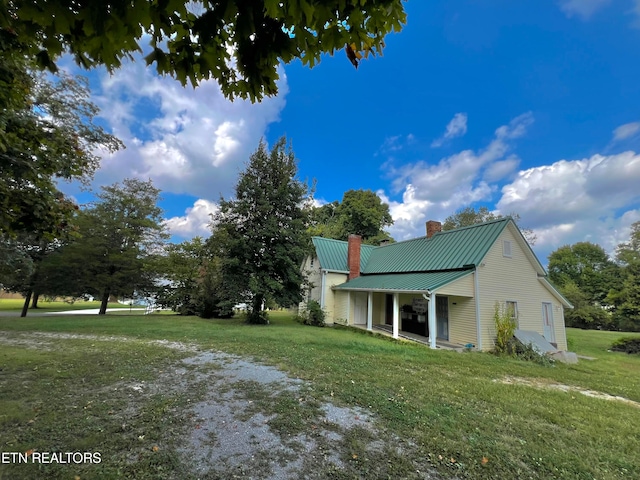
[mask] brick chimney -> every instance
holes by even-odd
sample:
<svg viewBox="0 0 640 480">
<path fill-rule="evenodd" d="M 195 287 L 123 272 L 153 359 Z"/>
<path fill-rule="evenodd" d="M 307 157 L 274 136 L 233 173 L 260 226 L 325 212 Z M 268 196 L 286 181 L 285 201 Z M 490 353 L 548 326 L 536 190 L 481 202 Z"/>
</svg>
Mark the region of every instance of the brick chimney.
<svg viewBox="0 0 640 480">
<path fill-rule="evenodd" d="M 440 222 L 431 220 L 426 222 L 426 234 L 427 238 L 431 238 L 435 233 L 443 231 L 442 230 L 442 225 Z"/>
<path fill-rule="evenodd" d="M 349 280 L 360 276 L 360 262 L 361 240 L 361 236 L 352 234 L 348 238 L 348 244 L 347 261 L 349 272 Z"/>
</svg>

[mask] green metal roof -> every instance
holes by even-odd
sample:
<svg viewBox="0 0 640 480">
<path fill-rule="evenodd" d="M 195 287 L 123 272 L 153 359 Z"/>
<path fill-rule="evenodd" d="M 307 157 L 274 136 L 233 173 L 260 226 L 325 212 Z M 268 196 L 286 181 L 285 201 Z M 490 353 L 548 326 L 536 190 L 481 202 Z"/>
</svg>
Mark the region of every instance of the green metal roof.
<svg viewBox="0 0 640 480">
<path fill-rule="evenodd" d="M 434 234 L 430 239 L 423 237 L 378 247 L 372 251 L 366 263 L 361 268 L 363 274 L 396 273 L 411 272 L 426 272 L 442 270 L 452 270 L 466 268 L 479 264 L 511 219 L 508 217 L 497 220 Z"/>
<path fill-rule="evenodd" d="M 348 242 L 320 237 L 312 237 L 312 241 L 315 247 L 318 258 L 322 269 L 339 272 L 348 272 L 347 258 Z M 361 247 L 360 259 L 361 257 L 361 270 L 368 262 L 371 252 L 377 247 L 370 245 L 363 245 Z"/>
<path fill-rule="evenodd" d="M 378 275 L 363 275 L 335 287 L 336 289 L 351 290 L 365 290 L 416 292 L 432 291 L 471 273 L 471 270 L 461 271 L 435 272 L 425 273 L 386 274 Z"/>
</svg>

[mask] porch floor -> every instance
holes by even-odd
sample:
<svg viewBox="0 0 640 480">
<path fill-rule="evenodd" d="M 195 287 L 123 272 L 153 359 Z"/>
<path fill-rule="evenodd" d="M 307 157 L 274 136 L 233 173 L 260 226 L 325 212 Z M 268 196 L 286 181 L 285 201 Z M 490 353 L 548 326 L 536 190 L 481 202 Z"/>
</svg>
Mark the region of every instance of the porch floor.
<svg viewBox="0 0 640 480">
<path fill-rule="evenodd" d="M 423 344 L 429 346 L 429 341 L 427 337 L 409 332 L 399 331 L 399 338 Z M 440 349 L 453 350 L 461 352 L 466 348 L 462 345 L 452 343 L 440 339 L 436 339 L 436 348 Z M 393 330 L 391 325 L 380 324 L 378 325 L 373 325 L 373 330 L 387 336 L 392 336 Z M 366 330 L 366 325 L 353 325 L 354 327 Z"/>
</svg>

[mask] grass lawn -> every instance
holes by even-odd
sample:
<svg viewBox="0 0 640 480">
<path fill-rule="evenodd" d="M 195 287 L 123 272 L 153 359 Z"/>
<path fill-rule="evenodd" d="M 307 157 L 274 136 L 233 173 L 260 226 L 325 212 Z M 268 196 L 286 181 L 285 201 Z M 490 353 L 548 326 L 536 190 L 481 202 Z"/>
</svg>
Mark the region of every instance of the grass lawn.
<svg viewBox="0 0 640 480">
<path fill-rule="evenodd" d="M 184 404 L 182 394 L 157 395 L 140 401 L 132 424 L 123 426 L 114 414 L 127 400 L 112 394 L 100 401 L 98 393 L 120 379 L 150 380 L 183 354 L 147 344 L 142 341 L 160 339 L 197 344 L 200 348 L 237 354 L 277 367 L 293 376 L 309 381 L 318 399 L 329 398 L 338 405 L 363 407 L 378 419 L 380 428 L 414 444 L 418 456 L 438 469 L 443 478 L 520 478 L 621 479 L 640 478 L 640 406 L 583 395 L 577 389 L 599 392 L 640 402 L 640 357 L 606 351 L 615 339 L 632 334 L 567 329 L 571 350 L 597 359 L 593 361 L 582 360 L 576 365 L 541 366 L 487 354 L 440 351 L 344 328 L 315 328 L 296 324 L 285 313 L 273 314 L 270 326 L 247 326 L 239 320 L 213 320 L 165 315 L 96 317 L 91 316 L 44 318 L 0 318 L 0 330 L 12 335 L 22 331 L 63 332 L 125 336 L 133 340 L 108 344 L 71 338 L 64 350 L 38 351 L 17 345 L 3 346 L 0 352 L 0 451 L 24 451 L 33 448 L 43 451 L 99 451 L 111 461 L 96 465 L 82 465 L 73 470 L 50 467 L 41 478 L 97 477 L 180 478 L 180 467 L 171 451 L 170 432 L 181 428 L 168 413 Z M 360 474 L 333 478 L 376 478 L 372 465 L 386 458 L 368 459 L 356 456 Z M 24 466 L 0 465 L 0 478 L 23 478 L 35 478 Z M 421 477 L 407 469 L 400 477 Z M 163 447 L 154 453 L 146 440 Z M 141 430 L 145 432 L 144 446 L 137 441 Z M 563 385 L 564 391 L 551 385 Z"/>
</svg>

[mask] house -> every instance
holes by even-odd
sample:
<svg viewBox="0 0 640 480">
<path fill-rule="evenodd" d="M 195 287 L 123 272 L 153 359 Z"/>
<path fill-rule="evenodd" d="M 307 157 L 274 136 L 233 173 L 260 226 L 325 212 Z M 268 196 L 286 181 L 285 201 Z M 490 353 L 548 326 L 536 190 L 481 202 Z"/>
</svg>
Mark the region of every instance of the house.
<svg viewBox="0 0 640 480">
<path fill-rule="evenodd" d="M 509 217 L 443 232 L 439 222 L 430 221 L 425 224 L 427 236 L 377 247 L 362 244 L 359 236 L 351 235 L 347 242 L 313 236 L 315 252 L 307 257 L 303 265 L 311 284 L 307 298 L 318 301 L 326 313 L 326 322 L 362 327 L 387 329 L 396 338 L 404 332 L 423 337 L 435 349 L 437 341 L 460 345 L 473 344 L 478 350 L 489 350 L 494 346 L 495 332 L 494 314 L 496 302 L 514 313 L 519 329 L 539 333 L 560 350 L 567 350 L 564 316 L 564 309 L 573 307 L 548 281 L 546 272 L 513 220 Z"/>
</svg>

